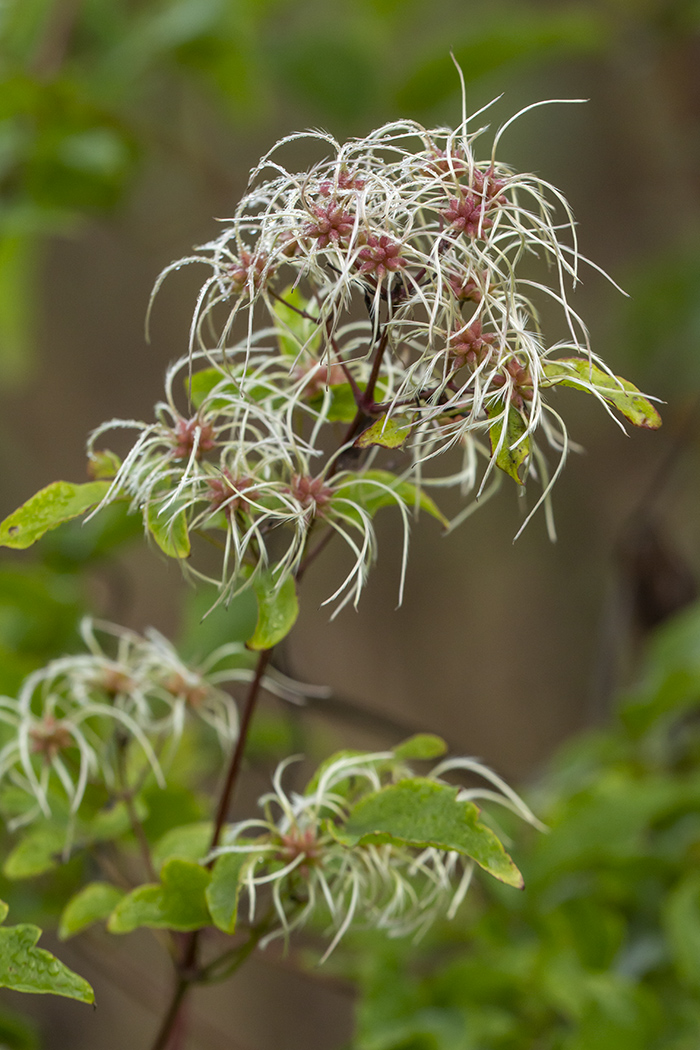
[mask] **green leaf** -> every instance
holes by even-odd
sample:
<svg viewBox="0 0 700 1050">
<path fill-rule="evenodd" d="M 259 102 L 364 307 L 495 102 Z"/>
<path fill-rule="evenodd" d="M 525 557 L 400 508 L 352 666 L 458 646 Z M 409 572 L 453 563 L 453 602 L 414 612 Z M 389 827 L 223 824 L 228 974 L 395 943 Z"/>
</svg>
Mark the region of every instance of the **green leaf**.
<svg viewBox="0 0 700 1050">
<path fill-rule="evenodd" d="M 249 868 L 257 863 L 260 855 L 247 853 L 224 853 L 219 856 L 213 867 L 211 882 L 206 891 L 206 898 L 210 913 L 215 925 L 223 931 L 230 934 L 234 932 L 236 926 L 238 902 L 242 885 Z"/>
<path fill-rule="evenodd" d="M 520 485 L 524 483 L 521 474 L 521 468 L 528 458 L 531 451 L 530 437 L 520 440 L 526 432 L 526 424 L 517 408 L 511 404 L 508 409 L 506 433 L 501 445 L 501 437 L 503 430 L 503 408 L 502 403 L 488 408 L 488 416 L 496 419 L 489 429 L 490 442 L 492 454 L 496 456 L 496 465 Z"/>
<path fill-rule="evenodd" d="M 30 924 L 20 924 L 12 927 L 0 927 L 0 986 L 22 992 L 35 993 L 49 993 L 71 998 L 88 1003 L 94 1003 L 94 993 L 88 982 L 68 968 L 49 952 L 35 947 L 41 935 L 41 928 Z M 7 911 L 6 904 L 3 911 L 6 917 Z"/>
<path fill-rule="evenodd" d="M 523 884 L 522 876 L 494 833 L 478 821 L 479 809 L 472 801 L 457 801 L 458 788 L 439 784 L 424 778 L 408 778 L 365 797 L 354 806 L 344 827 L 334 832 L 339 840 L 348 845 L 394 842 L 405 843 L 418 848 L 434 847 L 454 851 L 469 857 L 490 874 L 509 885 L 521 888 Z"/>
<path fill-rule="evenodd" d="M 35 307 L 37 288 L 38 239 L 33 232 L 22 231 L 10 235 L 6 234 L 0 238 L 0 381 L 4 389 L 19 385 L 31 374 L 35 356 L 37 312 Z M 5 128 L 10 123 L 4 121 Z"/>
<path fill-rule="evenodd" d="M 185 377 L 185 388 L 194 408 L 199 409 L 204 401 L 211 393 L 217 385 L 228 379 L 227 375 L 219 368 L 210 367 L 192 373 L 191 383 L 189 377 Z M 236 389 L 231 381 L 231 390 Z"/>
<path fill-rule="evenodd" d="M 97 481 L 81 484 L 58 481 L 39 491 L 0 524 L 0 545 L 16 549 L 25 549 L 31 546 L 47 532 L 70 520 L 83 514 L 100 502 L 111 485 L 106 481 Z"/>
<path fill-rule="evenodd" d="M 400 448 L 406 441 L 410 435 L 410 423 L 406 417 L 396 417 L 385 414 L 378 419 L 362 432 L 354 443 L 356 447 L 365 448 L 373 446 L 379 446 L 391 449 Z"/>
<path fill-rule="evenodd" d="M 154 847 L 152 857 L 153 863 L 156 869 L 160 870 L 168 860 L 176 858 L 198 862 L 208 854 L 213 832 L 213 823 L 206 821 L 175 827 L 166 832 Z"/>
<path fill-rule="evenodd" d="M 173 857 L 162 868 L 160 884 L 149 884 L 138 887 L 118 903 L 108 922 L 108 930 L 113 933 L 127 933 L 139 927 L 162 928 L 185 932 L 197 929 L 211 924 L 211 918 L 206 903 L 205 892 L 211 878 L 211 872 L 193 862 Z"/>
<path fill-rule="evenodd" d="M 339 485 L 331 502 L 332 507 L 337 500 L 337 508 L 345 514 L 352 513 L 352 508 L 348 508 L 347 503 L 357 504 L 373 517 L 379 509 L 388 506 L 396 506 L 397 498 L 409 508 L 417 506 L 436 519 L 446 527 L 450 524 L 432 499 L 424 492 L 411 483 L 403 480 L 391 472 L 382 470 L 368 470 L 361 475 Z"/>
<path fill-rule="evenodd" d="M 157 505 L 150 504 L 145 512 L 146 524 L 156 543 L 167 556 L 179 559 L 189 557 L 191 550 L 186 512 L 184 509 L 171 511 L 161 514 Z"/>
<path fill-rule="evenodd" d="M 40 1050 L 40 1041 L 37 1029 L 33 1021 L 16 1013 L 3 1010 L 0 1014 L 0 1050 Z"/>
<path fill-rule="evenodd" d="M 695 989 L 700 989 L 700 874 L 692 870 L 670 894 L 664 909 L 664 919 L 674 964 L 681 978 Z"/>
<path fill-rule="evenodd" d="M 258 601 L 258 615 L 255 630 L 246 643 L 249 649 L 259 651 L 272 648 L 288 634 L 297 619 L 299 608 L 294 578 L 287 577 L 280 586 L 274 581 L 271 570 L 256 575 L 253 581 L 253 587 Z"/>
<path fill-rule="evenodd" d="M 88 462 L 88 471 L 90 476 L 95 480 L 113 480 L 121 466 L 121 460 L 116 454 L 109 450 L 101 450 L 90 454 Z"/>
<path fill-rule="evenodd" d="M 70 938 L 96 922 L 107 919 L 124 895 L 124 891 L 108 883 L 99 881 L 87 884 L 69 900 L 61 915 L 58 933 L 59 939 L 64 940 Z"/>
<path fill-rule="evenodd" d="M 321 763 L 304 789 L 304 796 L 312 795 L 317 790 L 319 782 L 322 776 L 328 768 L 340 760 L 348 758 L 361 758 L 367 755 L 366 751 L 354 749 L 342 749 L 333 753 Z M 350 782 L 349 778 L 340 782 L 336 782 L 333 789 L 335 793 L 343 794 Z M 381 768 L 381 766 L 376 766 L 373 768 Z"/>
<path fill-rule="evenodd" d="M 649 429 L 658 429 L 662 423 L 660 415 L 650 401 L 639 392 L 638 388 L 628 381 L 603 371 L 587 359 L 572 358 L 546 363 L 543 368 L 545 377 L 541 382 L 542 387 L 559 385 L 571 387 L 598 395 L 614 407 L 632 423 L 636 426 Z"/>
<path fill-rule="evenodd" d="M 99 811 L 89 820 L 81 821 L 80 826 L 81 837 L 83 842 L 93 842 L 108 841 L 118 838 L 131 831 L 131 819 L 125 802 L 118 802 Z M 142 822 L 148 815 L 148 808 L 141 798 L 135 798 L 133 804 L 137 818 Z"/>
<path fill-rule="evenodd" d="M 13 880 L 33 877 L 53 869 L 59 864 L 66 839 L 65 832 L 51 825 L 35 828 L 25 835 L 9 854 L 3 865 L 3 872 L 6 877 Z"/>
<path fill-rule="evenodd" d="M 440 757 L 447 751 L 447 745 L 443 739 L 436 735 L 423 733 L 412 736 L 393 749 L 395 756 L 402 760 L 428 760 Z"/>
<path fill-rule="evenodd" d="M 357 405 L 352 388 L 349 383 L 341 383 L 330 387 L 330 395 L 325 417 L 328 422 L 336 422 L 349 423 L 353 421 L 357 414 Z M 321 392 L 310 398 L 309 403 L 315 410 L 320 411 L 323 404 L 325 394 Z"/>
</svg>

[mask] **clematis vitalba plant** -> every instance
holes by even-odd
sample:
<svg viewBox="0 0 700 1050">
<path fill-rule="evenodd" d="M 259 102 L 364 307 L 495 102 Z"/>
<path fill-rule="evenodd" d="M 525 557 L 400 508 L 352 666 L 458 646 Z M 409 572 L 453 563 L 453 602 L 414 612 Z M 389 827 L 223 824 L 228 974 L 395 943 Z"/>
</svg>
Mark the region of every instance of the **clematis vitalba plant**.
<svg viewBox="0 0 700 1050">
<path fill-rule="evenodd" d="M 423 513 L 451 531 L 504 482 L 530 500 L 522 527 L 542 505 L 552 531 L 550 494 L 571 448 L 556 389 L 572 386 L 638 427 L 659 427 L 657 410 L 631 383 L 616 376 L 591 350 L 585 324 L 568 300 L 582 268 L 571 211 L 559 190 L 536 176 L 515 172 L 496 156 L 505 124 L 485 150 L 477 115 L 453 131 L 397 121 L 342 145 L 318 131 L 304 137 L 323 157 L 306 172 L 290 172 L 284 162 L 285 138 L 253 170 L 248 190 L 217 238 L 164 270 L 155 287 L 186 263 L 203 267 L 204 279 L 193 313 L 187 352 L 167 369 L 164 394 L 149 421 L 109 419 L 88 438 L 91 482 L 49 484 L 0 525 L 0 543 L 23 549 L 70 518 L 100 516 L 114 503 L 141 517 L 146 535 L 196 583 L 215 585 L 215 604 L 226 607 L 242 590 L 253 589 L 258 622 L 246 642 L 232 640 L 196 668 L 184 662 L 165 638 L 87 619 L 83 627 L 84 653 L 62 657 L 29 676 L 16 697 L 0 697 L 0 805 L 18 838 L 4 869 L 12 879 L 40 874 L 82 851 L 89 877 L 65 905 L 59 931 L 67 938 L 102 920 L 114 935 L 145 927 L 168 931 L 175 968 L 175 990 L 152 1049 L 170 1047 L 190 987 L 231 974 L 251 951 L 310 926 L 326 935 L 325 959 L 352 925 L 380 928 L 390 936 L 421 935 L 438 916 L 454 916 L 476 870 L 519 888 L 522 876 L 479 807 L 504 805 L 537 827 L 535 815 L 499 777 L 475 759 L 444 758 L 444 742 L 425 733 L 378 753 L 342 752 L 325 760 L 302 791 L 286 787 L 291 758 L 281 763 L 257 814 L 231 824 L 229 808 L 243 769 L 244 749 L 261 691 L 296 698 L 308 689 L 274 669 L 274 649 L 295 623 L 303 574 L 330 541 L 347 545 L 350 566 L 328 589 L 332 614 L 359 601 L 377 552 L 374 516 L 386 506 L 399 515 L 403 538 L 398 594 L 404 594 L 411 523 Z M 194 769 L 211 794 L 204 816 L 154 835 L 148 807 L 182 775 L 182 753 L 211 737 Z M 25 972 L 2 970 L 2 984 L 90 999 L 88 985 L 57 963 L 56 981 L 29 988 Z M 545 302 L 559 311 L 561 336 L 551 343 L 537 319 Z M 461 494 L 463 506 L 450 521 L 440 508 L 440 495 L 449 488 Z M 453 783 L 463 772 L 480 779 L 481 788 Z M 216 569 L 202 554 L 205 539 L 216 547 Z M 428 774 L 413 765 L 439 760 Z M 122 457 L 109 448 L 127 442 Z"/>
</svg>

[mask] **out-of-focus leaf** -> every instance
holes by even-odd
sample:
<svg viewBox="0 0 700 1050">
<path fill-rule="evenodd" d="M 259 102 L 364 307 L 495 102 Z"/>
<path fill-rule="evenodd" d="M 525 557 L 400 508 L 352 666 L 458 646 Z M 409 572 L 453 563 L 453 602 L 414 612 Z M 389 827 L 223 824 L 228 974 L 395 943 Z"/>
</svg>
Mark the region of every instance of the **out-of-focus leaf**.
<svg viewBox="0 0 700 1050">
<path fill-rule="evenodd" d="M 166 863 L 161 871 L 161 884 L 149 884 L 138 887 L 120 901 L 109 919 L 108 928 L 112 933 L 127 933 L 142 926 L 169 929 L 185 932 L 197 929 L 211 924 L 211 918 L 205 901 L 205 891 L 211 878 L 210 871 L 190 861 L 174 858 Z"/>
<path fill-rule="evenodd" d="M 511 6 L 506 17 L 497 16 L 489 18 L 487 9 L 480 13 L 481 17 L 470 18 L 469 33 L 460 41 L 452 39 L 452 50 L 466 80 L 470 82 L 501 68 L 550 56 L 600 53 L 608 46 L 609 30 L 603 15 L 590 8 L 565 8 L 545 11 L 534 8 L 514 10 Z M 409 76 L 398 91 L 397 104 L 403 112 L 423 111 L 436 105 L 458 91 L 454 67 L 445 60 L 444 54 L 439 54 L 420 65 Z"/>
<path fill-rule="evenodd" d="M 58 481 L 39 491 L 0 524 L 0 545 L 22 550 L 32 545 L 47 532 L 70 520 L 83 514 L 100 502 L 110 488 L 107 481 L 97 481 L 81 484 Z"/>
<path fill-rule="evenodd" d="M 61 915 L 58 936 L 62 941 L 74 936 L 95 923 L 107 919 L 124 895 L 124 891 L 106 882 L 92 882 L 85 886 L 68 902 Z"/>
<path fill-rule="evenodd" d="M 47 824 L 33 829 L 26 833 L 16 846 L 11 851 L 3 864 L 3 872 L 6 877 L 13 880 L 33 877 L 53 869 L 59 864 L 65 843 L 65 831 Z"/>
<path fill-rule="evenodd" d="M 212 823 L 208 821 L 184 825 L 172 828 L 159 840 L 153 850 L 152 856 L 154 867 L 159 871 L 168 860 L 176 858 L 199 862 L 206 856 L 212 839 L 213 827 Z"/>
<path fill-rule="evenodd" d="M 352 504 L 359 504 L 371 517 L 382 507 L 396 505 L 398 498 L 409 510 L 418 507 L 435 518 L 446 527 L 450 524 L 432 499 L 424 492 L 411 483 L 401 479 L 391 472 L 382 470 L 368 470 L 356 479 L 352 479 L 339 485 L 331 502 L 331 506 L 335 505 L 345 514 L 352 514 Z"/>
<path fill-rule="evenodd" d="M 428 760 L 440 757 L 447 751 L 447 746 L 444 740 L 437 735 L 420 733 L 413 736 L 396 746 L 393 750 L 396 757 L 402 760 Z"/>
<path fill-rule="evenodd" d="M 252 584 L 258 601 L 258 617 L 255 630 L 246 643 L 249 649 L 259 651 L 272 648 L 288 634 L 297 619 L 299 608 L 294 578 L 288 577 L 279 587 L 275 582 L 270 571 L 257 574 Z"/>
<path fill-rule="evenodd" d="M 674 889 L 665 904 L 664 913 L 665 924 L 676 970 L 681 978 L 695 989 L 700 991 L 700 873 L 690 871 Z"/>
<path fill-rule="evenodd" d="M 36 311 L 33 304 L 36 291 L 34 284 L 36 272 L 37 252 L 36 236 L 18 233 L 0 236 L 0 387 L 11 388 L 22 382 L 30 372 L 34 364 Z"/>
<path fill-rule="evenodd" d="M 94 1002 L 94 993 L 88 982 L 67 967 L 48 951 L 35 947 L 42 933 L 39 927 L 27 923 L 10 927 L 0 926 L 0 986 L 23 992 L 36 993 L 49 993 L 71 998 L 88 1003 Z M 2 919 L 7 916 L 7 905 L 3 904 Z"/>
<path fill-rule="evenodd" d="M 348 844 L 393 842 L 406 843 L 419 848 L 434 847 L 458 852 L 471 858 L 492 876 L 519 889 L 523 884 L 522 876 L 494 833 L 478 820 L 479 811 L 474 802 L 457 800 L 458 789 L 421 778 L 409 778 L 384 788 L 364 798 L 353 807 L 344 828 L 334 831 L 340 841 Z"/>
</svg>

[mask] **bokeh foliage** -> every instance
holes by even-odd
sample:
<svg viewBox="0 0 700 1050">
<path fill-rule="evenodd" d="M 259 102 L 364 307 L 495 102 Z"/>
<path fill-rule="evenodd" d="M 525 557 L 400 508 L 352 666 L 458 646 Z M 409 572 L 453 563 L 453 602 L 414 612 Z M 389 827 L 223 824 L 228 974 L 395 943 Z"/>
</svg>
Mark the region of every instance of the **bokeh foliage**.
<svg viewBox="0 0 700 1050">
<path fill-rule="evenodd" d="M 629 269 L 632 300 L 619 321 L 619 344 L 657 378 L 666 397 L 696 385 L 700 266 L 692 232 L 698 225 L 697 164 L 685 130 L 697 120 L 697 100 L 683 77 L 683 66 L 697 54 L 700 8 L 695 0 L 598 0 L 560 5 L 513 0 L 484 5 L 408 0 L 346 0 L 333 6 L 314 0 L 7 0 L 0 12 L 0 385 L 8 390 L 28 381 L 35 370 L 44 247 L 54 234 L 79 235 L 95 217 L 113 216 L 127 207 L 145 169 L 158 163 L 219 165 L 179 116 L 192 98 L 233 135 L 321 123 L 341 137 L 393 116 L 439 114 L 456 93 L 456 77 L 446 55 L 453 50 L 470 88 L 495 94 L 522 70 L 556 71 L 557 63 L 582 61 L 610 70 L 643 53 L 649 59 L 679 152 L 646 155 L 640 192 L 654 197 L 646 224 L 639 222 L 644 253 Z M 516 1050 L 536 1045 L 545 1050 L 691 1050 L 700 1035 L 697 1001 L 700 937 L 697 704 L 700 693 L 698 614 L 693 610 L 658 637 L 641 684 L 629 694 L 614 726 L 572 744 L 545 778 L 540 802 L 553 828 L 549 836 L 518 846 L 528 889 L 522 896 L 491 891 L 462 928 L 445 930 L 406 961 L 402 944 L 365 942 L 355 974 L 362 988 L 357 1045 L 362 1050 Z M 0 570 L 0 691 L 12 694 L 25 673 L 77 644 L 76 623 L 91 603 L 91 584 L 139 529 L 117 510 L 85 527 L 68 526 L 42 540 L 37 558 L 8 561 Z M 67 870 L 62 886 L 14 889 L 18 909 L 53 916 L 79 879 Z M 185 648 L 200 650 L 225 627 L 213 616 L 203 636 L 195 607 L 186 614 Z M 0 1043 L 20 1049 L 36 1046 L 36 1036 L 22 1022 L 2 1016 Z M 617 207 L 628 207 L 630 186 L 617 182 Z M 158 833 L 171 825 L 153 808 Z"/>
</svg>

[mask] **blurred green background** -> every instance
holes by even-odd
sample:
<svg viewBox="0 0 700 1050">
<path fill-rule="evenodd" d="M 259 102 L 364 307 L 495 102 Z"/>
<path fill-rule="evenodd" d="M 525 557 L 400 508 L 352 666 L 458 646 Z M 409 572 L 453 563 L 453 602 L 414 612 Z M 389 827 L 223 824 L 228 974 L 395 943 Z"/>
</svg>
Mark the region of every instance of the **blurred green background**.
<svg viewBox="0 0 700 1050">
<path fill-rule="evenodd" d="M 300 621 L 283 653 L 286 669 L 306 681 L 324 683 L 369 711 L 341 722 L 319 718 L 320 733 L 362 746 L 393 742 L 402 725 L 441 732 L 458 752 L 476 754 L 516 782 L 534 777 L 559 742 L 592 723 L 606 723 L 617 689 L 632 678 L 647 632 L 694 598 L 700 558 L 697 438 L 700 394 L 700 4 L 695 0 L 584 0 L 572 3 L 451 0 L 143 0 L 5 0 L 0 6 L 0 518 L 54 479 L 84 480 L 86 432 L 109 417 L 150 418 L 166 364 L 185 351 L 199 275 L 190 267 L 168 280 L 156 303 L 149 347 L 142 326 L 153 280 L 164 266 L 217 232 L 216 218 L 231 214 L 254 162 L 281 134 L 321 126 L 342 140 L 398 116 L 452 126 L 460 120 L 459 82 L 449 52 L 463 67 L 470 111 L 501 95 L 488 115 L 493 125 L 542 97 L 588 99 L 585 105 L 540 108 L 513 125 L 502 142 L 500 159 L 558 184 L 574 206 L 582 249 L 631 294 L 626 300 L 590 269 L 573 302 L 590 326 L 594 349 L 618 372 L 665 401 L 661 434 L 622 434 L 596 405 L 561 395 L 571 432 L 587 453 L 572 457 L 553 497 L 560 542 L 549 544 L 541 517 L 512 545 L 523 512 L 509 488 L 446 539 L 431 521 L 414 529 L 405 605 L 396 613 L 398 524 L 388 511 L 379 528 L 380 561 L 357 614 L 348 611 L 331 624 L 319 608 L 334 555 L 318 562 L 305 584 Z M 201 651 L 227 623 L 202 628 L 178 571 L 134 540 L 139 528 L 116 514 L 85 528 L 68 528 L 45 539 L 36 554 L 4 555 L 0 567 L 0 691 L 11 692 L 26 671 L 75 643 L 75 622 L 83 608 L 140 629 L 150 624 Z M 306 979 L 256 959 L 234 994 L 241 1046 L 336 1047 L 349 1032 L 351 1005 L 344 985 L 329 978 L 316 990 Z M 156 991 L 126 988 L 101 1008 L 100 1027 L 86 1023 L 75 1005 L 53 1007 L 46 1047 L 78 1046 L 77 1025 L 86 1024 L 85 1046 L 124 1046 L 108 1019 L 128 1013 L 137 1034 L 151 1023 Z M 420 1050 L 454 1045 L 428 1027 L 427 1041 L 381 1044 Z M 264 1005 L 262 983 L 286 1008 L 273 1014 Z M 299 168 L 312 160 L 298 147 Z"/>
</svg>

